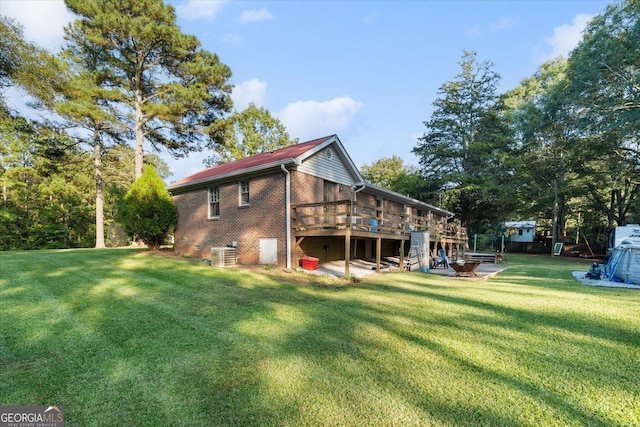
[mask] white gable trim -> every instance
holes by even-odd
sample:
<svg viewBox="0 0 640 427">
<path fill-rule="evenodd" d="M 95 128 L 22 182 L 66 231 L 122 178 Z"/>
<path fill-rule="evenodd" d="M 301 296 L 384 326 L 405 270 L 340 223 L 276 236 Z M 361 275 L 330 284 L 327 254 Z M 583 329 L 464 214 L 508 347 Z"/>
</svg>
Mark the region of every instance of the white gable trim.
<svg viewBox="0 0 640 427">
<path fill-rule="evenodd" d="M 300 166 L 309 161 L 313 157 L 324 151 L 330 146 L 338 156 L 345 168 L 344 174 L 348 174 L 350 177 L 349 182 L 335 182 L 348 185 L 361 185 L 364 181 L 362 176 L 336 134 L 322 143 L 317 145 L 294 159 L 296 165 Z M 312 175 L 316 175 L 313 171 L 309 171 Z M 345 179 L 341 179 L 340 181 L 345 181 Z"/>
</svg>

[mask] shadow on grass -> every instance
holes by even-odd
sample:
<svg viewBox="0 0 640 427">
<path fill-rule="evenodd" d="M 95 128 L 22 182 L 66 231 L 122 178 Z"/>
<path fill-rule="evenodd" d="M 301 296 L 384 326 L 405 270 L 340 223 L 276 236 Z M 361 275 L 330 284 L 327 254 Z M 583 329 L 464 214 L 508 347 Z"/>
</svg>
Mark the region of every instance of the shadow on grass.
<svg viewBox="0 0 640 427">
<path fill-rule="evenodd" d="M 588 425 L 618 425 L 616 419 L 564 389 L 573 379 L 567 378 L 554 385 L 545 383 L 558 372 L 570 377 L 580 372 L 582 386 L 603 385 L 631 393 L 639 373 L 633 372 L 624 378 L 614 369 L 589 374 L 568 357 L 556 357 L 547 349 L 529 349 L 514 337 L 534 337 L 531 343 L 580 349 L 590 345 L 617 349 L 624 345 L 635 355 L 639 349 L 637 330 L 580 312 L 559 313 L 498 303 L 499 299 L 484 300 L 455 284 L 445 286 L 408 275 L 391 275 L 392 284 L 363 283 L 352 287 L 336 281 L 314 286 L 320 279 L 302 275 L 221 270 L 132 251 L 96 250 L 5 254 L 0 259 L 12 272 L 0 281 L 0 394 L 8 399 L 3 404 L 64 404 L 70 425 L 114 425 L 139 420 L 141 425 L 376 425 L 540 425 L 562 423 Z M 503 369 L 495 353 L 484 357 L 483 351 L 501 353 L 513 363 L 513 370 Z M 542 379 L 525 377 L 539 368 Z M 524 356 L 522 371 L 517 369 L 519 355 Z"/>
</svg>

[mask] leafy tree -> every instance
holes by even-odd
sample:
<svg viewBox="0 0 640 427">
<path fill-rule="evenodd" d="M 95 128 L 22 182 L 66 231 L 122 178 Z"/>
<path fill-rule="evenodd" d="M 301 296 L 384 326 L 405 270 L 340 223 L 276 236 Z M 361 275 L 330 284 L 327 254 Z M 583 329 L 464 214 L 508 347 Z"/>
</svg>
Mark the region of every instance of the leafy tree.
<svg viewBox="0 0 640 427">
<path fill-rule="evenodd" d="M 168 233 L 172 232 L 177 223 L 177 209 L 163 181 L 152 166 L 146 165 L 143 175 L 134 182 L 124 199 L 124 203 L 121 212 L 121 218 L 127 232 L 140 238 L 152 250 L 157 250 L 164 241 Z"/>
<path fill-rule="evenodd" d="M 361 167 L 361 172 L 365 180 L 375 185 L 390 189 L 394 186 L 394 184 L 402 174 L 406 174 L 409 171 L 400 157 L 393 155 L 393 156 L 380 159 L 369 165 L 365 165 Z"/>
<path fill-rule="evenodd" d="M 299 139 L 291 139 L 284 126 L 280 121 L 272 116 L 267 109 L 256 107 L 252 102 L 248 108 L 240 112 L 234 112 L 227 120 L 228 126 L 223 142 L 213 147 L 215 154 L 204 160 L 205 165 L 212 166 L 278 149 L 297 144 Z"/>
<path fill-rule="evenodd" d="M 137 178 L 142 175 L 145 139 L 156 149 L 165 148 L 173 155 L 182 156 L 193 150 L 200 150 L 204 144 L 219 141 L 222 125 L 221 116 L 231 109 L 230 93 L 231 87 L 227 82 L 231 74 L 229 68 L 221 62 L 217 56 L 201 49 L 197 38 L 182 33 L 176 23 L 175 8 L 159 0 L 65 0 L 67 7 L 79 17 L 67 31 L 68 38 L 78 46 L 94 46 L 90 51 L 98 54 L 96 61 L 97 69 L 104 73 L 104 85 L 121 91 L 120 101 L 129 111 L 127 123 L 135 137 L 135 172 Z"/>
<path fill-rule="evenodd" d="M 492 64 L 488 62 L 477 62 L 476 53 L 465 51 L 460 64 L 462 69 L 455 79 L 441 86 L 430 120 L 424 122 L 427 130 L 413 151 L 419 158 L 424 178 L 438 184 L 449 208 L 461 218 L 462 225 L 482 227 L 498 220 L 509 210 L 514 198 L 509 193 L 509 180 L 513 177 L 512 167 L 508 162 L 512 148 L 510 129 L 506 124 L 495 92 L 500 76 L 492 70 Z"/>
<path fill-rule="evenodd" d="M 84 163 L 83 153 L 75 149 L 65 134 L 55 130 L 48 124 L 37 123 L 20 116 L 7 105 L 0 92 L 0 178 L 2 185 L 2 205 L 0 209 L 0 245 L 2 249 L 23 249 L 27 248 L 85 246 L 88 242 L 86 233 L 89 229 L 87 207 L 86 171 L 82 167 Z M 51 107 L 56 91 L 63 86 L 65 76 L 60 71 L 57 61 L 45 51 L 24 40 L 21 27 L 6 17 L 0 17 L 0 88 L 11 86 L 21 88 L 31 95 L 30 105 Z"/>
<path fill-rule="evenodd" d="M 567 96 L 566 60 L 560 58 L 543 64 L 533 77 L 524 79 L 519 86 L 503 95 L 503 102 L 509 107 L 512 120 L 520 146 L 521 166 L 518 170 L 518 197 L 524 204 L 519 212 L 527 216 L 551 219 L 552 242 L 564 241 L 567 212 L 570 200 L 574 196 L 576 175 L 573 167 L 576 141 L 572 126 L 574 114 L 572 107 L 566 102 Z"/>
<path fill-rule="evenodd" d="M 124 197 L 135 180 L 134 165 L 134 151 L 132 147 L 123 144 L 112 147 L 103 157 L 104 163 L 104 174 L 105 190 L 104 194 L 105 210 L 105 225 L 109 225 L 113 222 L 118 220 L 119 212 L 123 204 Z M 172 175 L 167 164 L 157 154 L 149 154 L 145 156 L 145 164 L 153 166 L 159 176 L 164 179 Z"/>
<path fill-rule="evenodd" d="M 584 143 L 577 147 L 578 161 L 583 165 L 584 175 L 583 185 L 588 191 L 590 202 L 607 217 L 609 226 L 625 224 L 640 202 L 640 90 L 640 0 L 626 0 L 609 5 L 603 14 L 596 17 L 589 23 L 585 31 L 583 40 L 572 53 L 568 63 L 569 85 L 569 95 L 579 120 L 576 124 L 576 131 L 584 136 Z"/>
<path fill-rule="evenodd" d="M 16 138 L 5 134 L 10 144 L 10 154 L 2 157 L 2 168 L 3 203 L 0 209 L 0 246 L 3 250 L 71 247 L 86 246 L 93 242 L 90 234 L 93 230 L 91 224 L 93 218 L 90 213 L 91 202 L 87 194 L 91 193 L 89 185 L 90 181 L 83 153 L 70 147 L 66 135 L 53 132 L 47 128 L 32 124 L 22 129 L 16 130 Z"/>
<path fill-rule="evenodd" d="M 640 129 L 639 117 L 640 113 L 640 49 L 640 0 L 623 0 L 609 5 L 604 13 L 593 18 L 586 27 L 582 41 L 569 57 L 569 70 L 572 82 L 571 87 L 577 97 L 574 101 L 588 109 L 587 113 L 584 117 L 594 130 L 625 127 L 628 132 L 638 133 Z"/>
<path fill-rule="evenodd" d="M 394 155 L 380 159 L 369 165 L 365 165 L 361 167 L 361 172 L 365 180 L 371 183 L 408 196 L 423 200 L 437 200 L 437 188 L 427 186 L 430 182 L 423 179 L 418 169 L 413 166 L 407 166 L 400 157 Z"/>
</svg>

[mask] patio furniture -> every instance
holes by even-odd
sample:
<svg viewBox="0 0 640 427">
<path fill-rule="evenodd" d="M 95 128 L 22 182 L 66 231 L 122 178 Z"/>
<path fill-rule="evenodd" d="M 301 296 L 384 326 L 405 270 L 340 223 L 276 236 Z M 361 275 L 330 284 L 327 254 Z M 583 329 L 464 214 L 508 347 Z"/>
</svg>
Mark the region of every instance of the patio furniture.
<svg viewBox="0 0 640 427">
<path fill-rule="evenodd" d="M 438 251 L 438 255 L 437 257 L 433 257 L 433 267 L 431 268 L 436 268 L 439 266 L 443 266 L 446 270 L 449 266 L 448 258 L 444 249 L 439 249 Z"/>
<path fill-rule="evenodd" d="M 480 264 L 480 262 L 469 262 L 459 263 L 455 262 L 449 265 L 453 268 L 456 273 L 455 273 L 454 277 L 477 277 L 475 271 Z"/>
</svg>

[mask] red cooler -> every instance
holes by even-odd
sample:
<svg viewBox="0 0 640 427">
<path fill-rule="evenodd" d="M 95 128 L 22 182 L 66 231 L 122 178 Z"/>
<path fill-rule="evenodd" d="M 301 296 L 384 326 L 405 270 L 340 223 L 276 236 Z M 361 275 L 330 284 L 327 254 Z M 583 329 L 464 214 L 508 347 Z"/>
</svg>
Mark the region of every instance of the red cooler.
<svg viewBox="0 0 640 427">
<path fill-rule="evenodd" d="M 308 270 L 316 270 L 317 268 L 319 259 L 314 257 L 306 256 L 301 258 L 301 265 L 303 269 Z"/>
</svg>

